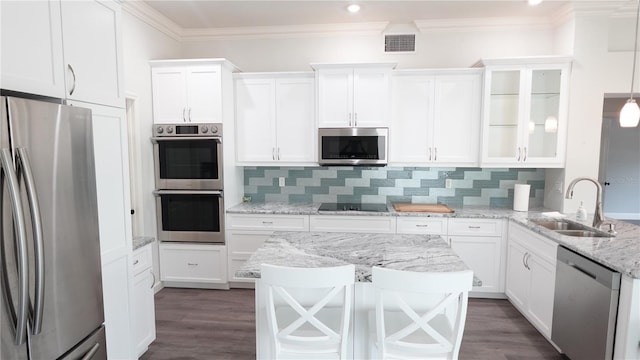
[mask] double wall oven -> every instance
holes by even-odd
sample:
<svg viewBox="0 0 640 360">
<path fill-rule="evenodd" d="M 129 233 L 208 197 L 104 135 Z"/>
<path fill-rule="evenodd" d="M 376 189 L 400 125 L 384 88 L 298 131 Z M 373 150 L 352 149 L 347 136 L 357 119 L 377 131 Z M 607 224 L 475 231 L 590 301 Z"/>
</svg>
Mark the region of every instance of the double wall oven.
<svg viewBox="0 0 640 360">
<path fill-rule="evenodd" d="M 222 124 L 162 124 L 153 126 L 153 137 L 155 180 L 156 189 L 154 193 L 156 197 L 158 230 L 159 241 L 211 243 L 224 244 L 223 162 L 222 145 Z"/>
</svg>

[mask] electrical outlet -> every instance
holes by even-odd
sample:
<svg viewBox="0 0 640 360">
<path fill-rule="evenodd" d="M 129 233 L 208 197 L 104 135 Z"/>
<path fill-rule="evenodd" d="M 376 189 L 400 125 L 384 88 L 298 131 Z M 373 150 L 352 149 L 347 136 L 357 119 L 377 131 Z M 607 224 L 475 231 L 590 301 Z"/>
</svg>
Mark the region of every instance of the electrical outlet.
<svg viewBox="0 0 640 360">
<path fill-rule="evenodd" d="M 285 185 L 285 177 L 279 177 L 279 185 L 280 187 L 284 187 Z"/>
<path fill-rule="evenodd" d="M 449 189 L 452 188 L 452 179 L 446 179 L 445 182 L 445 188 Z"/>
</svg>

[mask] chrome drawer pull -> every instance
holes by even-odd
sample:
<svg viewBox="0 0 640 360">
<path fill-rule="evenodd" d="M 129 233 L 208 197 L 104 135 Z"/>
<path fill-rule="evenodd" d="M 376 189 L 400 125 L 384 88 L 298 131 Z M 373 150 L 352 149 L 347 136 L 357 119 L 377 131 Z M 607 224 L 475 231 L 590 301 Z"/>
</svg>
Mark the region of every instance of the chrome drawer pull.
<svg viewBox="0 0 640 360">
<path fill-rule="evenodd" d="M 198 263 L 187 263 L 188 266 L 198 266 Z"/>
<path fill-rule="evenodd" d="M 479 229 L 482 227 L 478 226 L 468 226 L 469 229 Z"/>
<path fill-rule="evenodd" d="M 133 265 L 137 265 L 139 262 L 139 260 L 135 260 L 133 264 Z"/>
<path fill-rule="evenodd" d="M 430 225 L 426 224 L 416 224 L 416 227 L 427 227 Z"/>
</svg>

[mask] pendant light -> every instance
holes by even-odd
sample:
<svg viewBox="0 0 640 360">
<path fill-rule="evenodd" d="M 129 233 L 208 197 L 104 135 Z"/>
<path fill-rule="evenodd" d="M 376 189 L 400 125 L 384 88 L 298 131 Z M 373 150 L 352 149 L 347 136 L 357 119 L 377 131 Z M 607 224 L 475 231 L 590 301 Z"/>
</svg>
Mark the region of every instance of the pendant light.
<svg viewBox="0 0 640 360">
<path fill-rule="evenodd" d="M 633 127 L 637 126 L 640 121 L 640 109 L 638 105 L 633 97 L 633 89 L 635 76 L 636 60 L 637 53 L 638 31 L 638 25 L 640 17 L 640 3 L 639 1 L 636 17 L 636 23 L 634 43 L 634 51 L 632 73 L 631 86 L 630 97 L 625 104 L 621 110 L 620 115 L 619 122 L 621 127 Z"/>
</svg>

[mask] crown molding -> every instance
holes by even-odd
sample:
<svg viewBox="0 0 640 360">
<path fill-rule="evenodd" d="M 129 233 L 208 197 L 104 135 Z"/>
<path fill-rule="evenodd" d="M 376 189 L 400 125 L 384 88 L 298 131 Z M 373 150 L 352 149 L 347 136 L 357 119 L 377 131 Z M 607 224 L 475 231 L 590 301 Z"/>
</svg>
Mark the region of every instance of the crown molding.
<svg viewBox="0 0 640 360">
<path fill-rule="evenodd" d="M 346 33 L 353 35 L 370 35 L 381 34 L 388 25 L 388 22 L 368 22 L 366 23 L 353 23 L 319 24 L 280 26 L 242 27 L 222 28 L 194 29 L 183 29 L 182 34 L 182 40 L 187 41 L 217 40 L 224 39 L 239 39 L 292 38 L 320 36 L 327 36 Z"/>
<path fill-rule="evenodd" d="M 136 17 L 142 21 L 175 40 L 180 41 L 182 40 L 183 29 L 165 16 L 142 1 L 130 0 L 122 2 L 122 9 L 128 13 Z"/>
<path fill-rule="evenodd" d="M 554 25 L 551 19 L 535 17 L 496 17 L 490 18 L 444 19 L 414 20 L 416 26 L 422 33 L 433 32 L 452 32 L 485 31 L 499 31 L 521 29 L 550 29 Z"/>
</svg>

